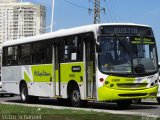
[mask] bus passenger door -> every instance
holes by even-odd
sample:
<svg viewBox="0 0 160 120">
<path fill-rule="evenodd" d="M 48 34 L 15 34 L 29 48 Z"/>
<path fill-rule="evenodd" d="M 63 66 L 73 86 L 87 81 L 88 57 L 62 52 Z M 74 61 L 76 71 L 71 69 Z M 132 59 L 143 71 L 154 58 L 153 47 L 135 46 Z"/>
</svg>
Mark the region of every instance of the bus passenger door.
<svg viewBox="0 0 160 120">
<path fill-rule="evenodd" d="M 60 79 L 60 56 L 58 48 L 58 45 L 54 44 L 56 45 L 53 45 L 53 60 L 52 58 L 53 62 L 53 69 L 54 83 L 54 96 L 58 96 L 56 97 L 61 96 L 60 93 L 60 82 L 61 84 Z"/>
<path fill-rule="evenodd" d="M 94 40 L 93 42 L 94 38 L 93 36 L 90 32 L 89 34 L 90 34 L 89 36 L 85 38 L 85 58 L 84 56 L 85 60 L 85 67 L 86 65 L 85 69 L 86 67 L 85 71 L 86 70 L 85 72 L 86 76 L 85 74 L 86 78 L 86 97 L 89 98 L 95 98 L 96 96 L 96 88 L 95 73 L 95 53 Z"/>
</svg>

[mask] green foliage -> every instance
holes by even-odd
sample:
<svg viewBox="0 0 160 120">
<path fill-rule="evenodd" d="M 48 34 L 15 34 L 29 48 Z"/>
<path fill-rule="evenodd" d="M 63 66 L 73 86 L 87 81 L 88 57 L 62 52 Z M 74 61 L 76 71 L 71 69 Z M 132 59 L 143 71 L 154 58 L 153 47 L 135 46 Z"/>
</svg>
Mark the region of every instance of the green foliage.
<svg viewBox="0 0 160 120">
<path fill-rule="evenodd" d="M 144 119 L 146 120 L 145 117 L 136 116 L 126 115 L 119 115 L 106 113 L 100 112 L 95 112 L 89 111 L 91 112 L 86 111 L 76 110 L 69 110 L 63 109 L 65 110 L 59 109 L 61 110 L 55 109 L 44 108 L 36 107 L 30 107 L 15 105 L 6 105 L 0 104 L 0 119 L 4 119 L 5 116 L 6 118 L 6 120 L 11 118 L 14 120 L 14 118 L 16 118 L 15 120 L 25 119 L 32 120 L 144 120 Z M 152 119 L 147 118 L 147 120 L 157 120 L 159 119 L 151 118 Z M 31 119 L 28 118 L 30 117 Z"/>
</svg>

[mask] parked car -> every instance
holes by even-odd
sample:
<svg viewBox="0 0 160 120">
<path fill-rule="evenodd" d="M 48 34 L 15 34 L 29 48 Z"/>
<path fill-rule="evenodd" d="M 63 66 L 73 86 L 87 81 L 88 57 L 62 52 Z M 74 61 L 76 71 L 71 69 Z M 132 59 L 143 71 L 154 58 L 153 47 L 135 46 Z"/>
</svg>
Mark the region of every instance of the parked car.
<svg viewBox="0 0 160 120">
<path fill-rule="evenodd" d="M 2 85 L 1 78 L 1 74 L 0 76 L 0 93 L 2 90 Z"/>
<path fill-rule="evenodd" d="M 141 104 L 141 100 L 143 99 L 138 98 L 136 99 L 132 99 L 132 103 L 135 104 Z"/>
<path fill-rule="evenodd" d="M 2 84 L 0 80 L 0 92 L 2 89 Z"/>
</svg>

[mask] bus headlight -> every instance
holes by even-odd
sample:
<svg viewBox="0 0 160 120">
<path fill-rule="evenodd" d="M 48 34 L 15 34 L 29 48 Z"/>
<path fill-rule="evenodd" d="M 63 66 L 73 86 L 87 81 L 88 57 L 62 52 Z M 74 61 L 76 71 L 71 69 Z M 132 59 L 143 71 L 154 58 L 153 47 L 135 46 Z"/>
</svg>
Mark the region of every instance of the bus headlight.
<svg viewBox="0 0 160 120">
<path fill-rule="evenodd" d="M 110 85 L 111 88 L 115 86 L 114 85 L 113 83 L 111 84 Z"/>
<path fill-rule="evenodd" d="M 105 81 L 105 85 L 108 85 L 109 83 L 109 81 Z"/>
<path fill-rule="evenodd" d="M 155 84 L 153 81 L 151 84 L 151 86 L 152 88 Z"/>
<path fill-rule="evenodd" d="M 156 85 L 158 82 L 158 80 L 155 80 Z"/>
<path fill-rule="evenodd" d="M 151 87 L 157 86 L 155 85 L 158 85 L 158 79 L 157 79 L 149 85 L 151 85 Z"/>
</svg>

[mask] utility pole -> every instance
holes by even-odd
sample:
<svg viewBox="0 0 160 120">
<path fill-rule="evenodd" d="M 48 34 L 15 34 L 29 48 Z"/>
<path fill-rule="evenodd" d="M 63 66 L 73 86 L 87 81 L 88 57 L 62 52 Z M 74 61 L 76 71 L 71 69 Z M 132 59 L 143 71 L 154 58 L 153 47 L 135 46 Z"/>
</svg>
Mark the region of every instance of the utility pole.
<svg viewBox="0 0 160 120">
<path fill-rule="evenodd" d="M 100 23 L 100 10 L 101 12 L 100 5 L 100 0 L 94 0 L 94 24 Z"/>
<path fill-rule="evenodd" d="M 96 24 L 100 23 L 101 21 L 101 16 L 100 18 L 101 12 L 102 11 L 103 11 L 105 12 L 105 8 L 101 8 L 100 4 L 100 0 L 94 0 L 93 4 L 94 2 L 94 8 L 93 9 L 89 8 L 88 11 L 89 9 L 89 15 L 92 10 L 94 13 L 93 23 Z M 90 2 L 91 0 L 88 1 Z M 105 1 L 106 0 L 104 0 L 104 1 Z"/>
</svg>

